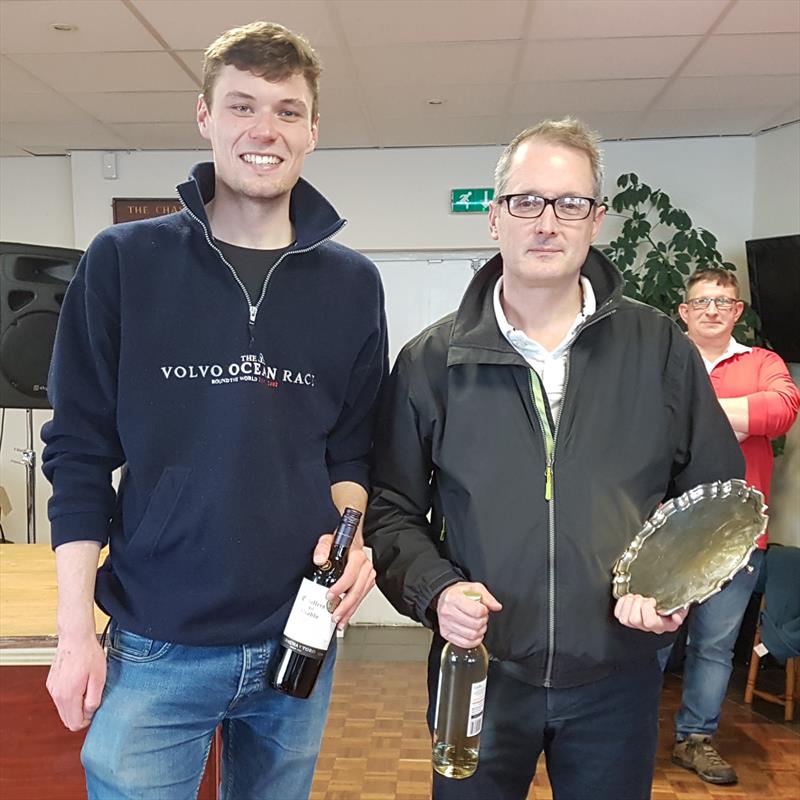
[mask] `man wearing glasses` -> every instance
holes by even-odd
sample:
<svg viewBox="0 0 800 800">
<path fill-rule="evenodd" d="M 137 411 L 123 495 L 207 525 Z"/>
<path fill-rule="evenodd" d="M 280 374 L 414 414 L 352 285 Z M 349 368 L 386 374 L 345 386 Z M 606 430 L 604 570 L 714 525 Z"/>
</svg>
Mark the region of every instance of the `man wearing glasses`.
<svg viewBox="0 0 800 800">
<path fill-rule="evenodd" d="M 624 298 L 621 274 L 592 245 L 604 217 L 598 138 L 580 121 L 543 122 L 517 136 L 502 153 L 495 172 L 496 197 L 490 209 L 489 228 L 501 251 L 475 275 L 458 309 L 408 343 L 399 356 L 382 404 L 375 443 L 373 485 L 366 528 L 381 587 L 397 609 L 435 629 L 429 664 L 429 725 L 434 723 L 439 657 L 445 640 L 469 648 L 484 640 L 491 656 L 478 769 L 472 777 L 456 781 L 433 775 L 435 800 L 524 800 L 543 751 L 556 800 L 643 800 L 650 797 L 656 743 L 661 674 L 656 656 L 685 618 L 684 610 L 667 617 L 657 614 L 655 599 L 629 595 L 614 603 L 611 592 L 612 566 L 659 503 L 702 482 L 743 476 L 744 464 L 736 439 L 711 390 L 701 359 L 679 328 L 660 312 Z M 464 597 L 464 589 L 478 590 L 482 604 Z"/>
<path fill-rule="evenodd" d="M 715 392 L 746 457 L 746 481 L 760 490 L 768 503 L 773 463 L 771 439 L 787 433 L 797 416 L 800 397 L 783 360 L 773 351 L 741 345 L 733 337 L 733 330 L 743 311 L 736 274 L 720 268 L 707 268 L 696 271 L 688 280 L 685 302 L 679 305 L 679 314 L 687 327 L 688 335 L 701 354 Z M 732 669 L 733 648 L 763 559 L 768 537 L 764 534 L 750 560 L 751 571 L 740 571 L 724 590 L 692 610 L 688 622 L 686 657 L 683 673 L 682 703 L 675 719 L 676 742 L 673 752 L 673 761 L 697 773 L 702 780 L 716 784 L 737 783 L 736 771 L 719 754 L 711 741 L 717 730 L 723 701 Z M 663 663 L 668 659 L 669 647 L 660 656 Z"/>
</svg>

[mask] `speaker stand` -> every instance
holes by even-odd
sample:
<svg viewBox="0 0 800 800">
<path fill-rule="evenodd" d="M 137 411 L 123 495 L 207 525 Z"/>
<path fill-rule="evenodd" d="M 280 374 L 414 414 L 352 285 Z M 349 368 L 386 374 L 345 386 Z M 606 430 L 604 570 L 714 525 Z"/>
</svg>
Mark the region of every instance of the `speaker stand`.
<svg viewBox="0 0 800 800">
<path fill-rule="evenodd" d="M 29 408 L 26 411 L 27 432 L 25 449 L 15 448 L 21 455 L 21 460 L 16 462 L 26 467 L 26 497 L 27 519 L 27 544 L 36 543 L 35 493 L 35 477 L 36 455 L 33 445 L 33 410 Z"/>
</svg>

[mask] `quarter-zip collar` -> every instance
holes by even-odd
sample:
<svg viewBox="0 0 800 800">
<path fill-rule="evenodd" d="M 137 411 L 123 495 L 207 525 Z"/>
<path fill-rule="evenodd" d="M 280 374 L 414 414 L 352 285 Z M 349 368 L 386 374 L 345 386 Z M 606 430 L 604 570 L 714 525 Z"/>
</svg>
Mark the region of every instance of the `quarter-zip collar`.
<svg viewBox="0 0 800 800">
<path fill-rule="evenodd" d="M 493 303 L 493 292 L 494 286 L 503 269 L 502 256 L 498 253 L 483 266 L 472 279 L 457 310 L 448 348 L 448 365 L 471 363 L 528 365 L 525 360 L 504 337 L 497 324 Z M 595 312 L 585 320 L 578 332 L 619 305 L 623 295 L 623 281 L 620 271 L 599 251 L 591 246 L 580 273 L 590 280 L 598 304 Z"/>
<path fill-rule="evenodd" d="M 310 183 L 300 178 L 291 193 L 289 214 L 295 233 L 295 240 L 289 252 L 307 249 L 334 235 L 345 223 L 330 203 Z M 188 210 L 210 231 L 210 227 L 205 205 L 213 199 L 215 191 L 215 171 L 213 162 L 204 162 L 193 166 L 188 180 L 176 187 L 180 197 Z"/>
</svg>

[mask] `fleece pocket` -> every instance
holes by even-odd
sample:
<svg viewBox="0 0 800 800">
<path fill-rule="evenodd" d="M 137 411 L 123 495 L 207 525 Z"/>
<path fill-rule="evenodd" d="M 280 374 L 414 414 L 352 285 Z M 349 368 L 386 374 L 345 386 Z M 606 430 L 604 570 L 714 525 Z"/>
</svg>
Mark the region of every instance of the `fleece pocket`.
<svg viewBox="0 0 800 800">
<path fill-rule="evenodd" d="M 191 469 L 180 466 L 171 466 L 164 469 L 151 495 L 141 521 L 130 540 L 136 542 L 136 547 L 146 552 L 151 557 L 158 548 L 159 541 L 176 509 L 186 486 Z"/>
</svg>

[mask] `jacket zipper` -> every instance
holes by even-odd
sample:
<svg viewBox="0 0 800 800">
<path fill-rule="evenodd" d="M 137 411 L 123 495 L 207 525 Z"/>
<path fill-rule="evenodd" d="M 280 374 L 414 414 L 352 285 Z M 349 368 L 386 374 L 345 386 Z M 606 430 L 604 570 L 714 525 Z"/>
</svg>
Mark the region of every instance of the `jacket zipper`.
<svg viewBox="0 0 800 800">
<path fill-rule="evenodd" d="M 546 458 L 544 498 L 548 505 L 548 622 L 547 657 L 543 686 L 549 689 L 552 685 L 552 676 L 555 648 L 555 542 L 554 459 L 561 415 L 565 403 L 570 371 L 570 355 L 569 350 L 566 356 L 565 373 L 561 404 L 551 432 L 547 416 L 545 403 L 550 402 L 546 399 L 542 383 L 533 369 L 529 369 L 529 384 L 531 397 L 544 441 Z M 614 308 L 601 316 L 594 318 L 578 331 L 575 338 L 592 325 L 616 312 Z"/>
<path fill-rule="evenodd" d="M 214 250 L 222 261 L 228 268 L 242 292 L 247 303 L 249 311 L 249 320 L 248 324 L 249 336 L 249 346 L 252 347 L 254 343 L 254 328 L 258 311 L 264 299 L 271 278 L 275 270 L 288 255 L 307 253 L 317 248 L 335 236 L 346 223 L 346 221 L 328 236 L 308 247 L 298 250 L 291 250 L 282 254 L 268 272 L 264 281 L 258 301 L 253 305 L 249 293 L 232 265 L 228 262 L 219 248 L 214 244 L 207 227 L 203 221 L 199 219 L 179 196 L 181 204 L 187 212 L 202 228 L 208 245 Z"/>
<path fill-rule="evenodd" d="M 555 528 L 553 493 L 554 488 L 553 469 L 555 445 L 558 428 L 558 418 L 554 422 L 554 430 L 551 431 L 544 404 L 547 402 L 541 381 L 533 369 L 529 369 L 529 384 L 531 397 L 540 427 L 545 447 L 546 464 L 545 469 L 545 488 L 544 497 L 548 507 L 548 614 L 547 657 L 544 684 L 545 689 L 550 687 L 554 656 L 555 640 Z M 567 355 L 562 406 L 569 375 L 569 355 Z"/>
</svg>

